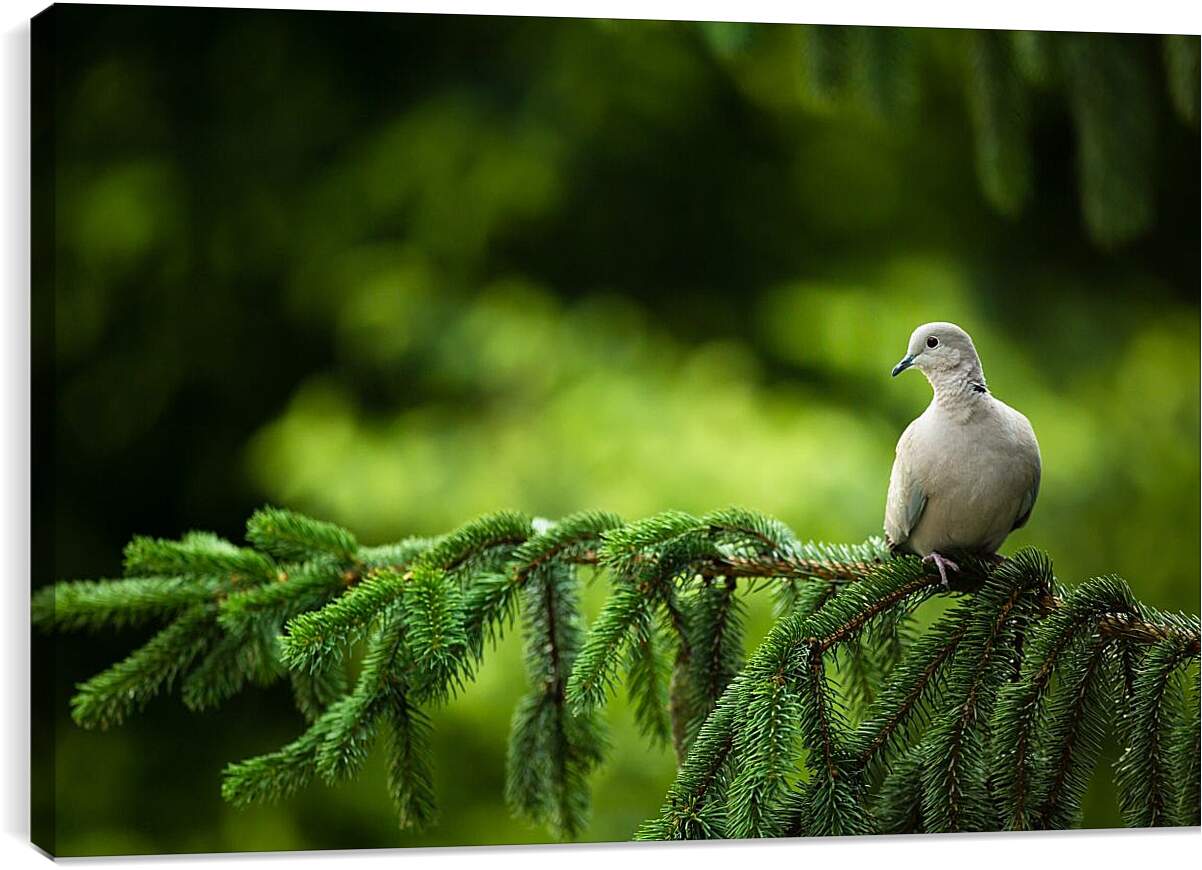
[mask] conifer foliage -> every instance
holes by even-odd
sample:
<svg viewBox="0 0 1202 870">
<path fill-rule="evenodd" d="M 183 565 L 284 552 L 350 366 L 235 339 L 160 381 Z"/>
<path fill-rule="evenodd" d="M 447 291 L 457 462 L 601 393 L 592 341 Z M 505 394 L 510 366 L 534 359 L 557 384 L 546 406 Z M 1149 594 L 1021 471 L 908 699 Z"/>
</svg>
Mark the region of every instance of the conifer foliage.
<svg viewBox="0 0 1202 870">
<path fill-rule="evenodd" d="M 1156 219 L 1156 142 L 1176 125 L 1195 132 L 1199 125 L 1199 37 L 1176 35 L 1152 37 L 1107 34 L 972 30 L 958 31 L 842 25 L 800 25 L 796 27 L 803 99 L 815 112 L 846 112 L 900 129 L 923 123 L 924 113 L 916 108 L 930 90 L 931 71 L 961 81 L 971 122 L 979 183 L 987 203 L 1008 218 L 1021 214 L 1035 198 L 1036 182 L 1032 145 L 1040 115 L 1049 105 L 1068 110 L 1076 143 L 1076 175 L 1085 227 L 1091 239 L 1102 248 L 1118 248 L 1148 233 Z M 757 40 L 772 34 L 772 28 L 752 24 L 711 22 L 699 25 L 702 37 L 721 61 L 736 66 L 766 49 Z"/>
<path fill-rule="evenodd" d="M 733 508 L 698 517 L 673 511 L 632 523 L 603 512 L 583 512 L 553 523 L 506 511 L 482 517 L 445 536 L 367 548 L 343 528 L 269 507 L 250 518 L 246 548 L 197 532 L 176 541 L 135 538 L 126 550 L 123 579 L 64 582 L 40 590 L 33 599 L 33 622 L 47 631 L 89 630 L 151 624 L 162 626 L 140 649 L 78 687 L 71 715 L 85 729 L 117 726 L 161 692 L 176 688 L 188 708 L 209 709 L 251 684 L 288 680 L 308 727 L 277 751 L 229 765 L 222 795 L 235 805 L 286 798 L 315 779 L 332 784 L 357 775 L 377 740 L 385 747 L 388 786 L 401 827 L 420 828 L 436 821 L 428 711 L 467 688 L 493 641 L 517 627 L 524 640 L 528 690 L 513 714 L 505 794 L 512 811 L 565 839 L 580 837 L 588 824 L 589 776 L 606 758 L 603 706 L 623 686 L 647 739 L 672 745 L 679 761 L 677 776 L 658 812 L 633 833 L 642 840 L 1072 827 L 1108 732 L 1123 748 L 1115 772 L 1123 817 L 1132 826 L 1199 824 L 1199 619 L 1155 610 L 1136 601 L 1122 579 L 1106 576 L 1063 589 L 1045 555 L 1032 549 L 988 562 L 965 556 L 951 591 L 916 557 L 892 557 L 879 539 L 852 546 L 803 545 L 781 522 Z M 745 661 L 742 616 L 746 595 L 762 589 L 775 594 L 777 621 Z M 586 628 L 578 603 L 582 572 L 606 577 L 611 591 L 600 615 Z M 925 631 L 915 629 L 914 609 L 937 595 L 955 599 Z"/>
</svg>

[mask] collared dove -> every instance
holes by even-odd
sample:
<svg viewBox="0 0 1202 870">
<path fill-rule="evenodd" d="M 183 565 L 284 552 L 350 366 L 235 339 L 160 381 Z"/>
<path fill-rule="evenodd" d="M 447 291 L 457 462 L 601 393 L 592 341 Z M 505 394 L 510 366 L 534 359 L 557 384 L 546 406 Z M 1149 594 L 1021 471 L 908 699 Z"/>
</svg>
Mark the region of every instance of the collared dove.
<svg viewBox="0 0 1202 870">
<path fill-rule="evenodd" d="M 935 392 L 929 407 L 907 427 L 898 442 L 888 490 L 884 526 L 888 542 L 893 550 L 914 553 L 935 564 L 946 588 L 948 570 L 960 570 L 945 554 L 958 551 L 993 556 L 1011 531 L 1023 526 L 1028 521 L 1040 488 L 1041 460 L 1037 440 L 1027 417 L 995 398 L 988 390 L 976 350 L 968 333 L 952 323 L 936 322 L 919 326 L 910 337 L 906 354 L 891 372 L 894 377 L 912 366 L 924 374 Z"/>
</svg>

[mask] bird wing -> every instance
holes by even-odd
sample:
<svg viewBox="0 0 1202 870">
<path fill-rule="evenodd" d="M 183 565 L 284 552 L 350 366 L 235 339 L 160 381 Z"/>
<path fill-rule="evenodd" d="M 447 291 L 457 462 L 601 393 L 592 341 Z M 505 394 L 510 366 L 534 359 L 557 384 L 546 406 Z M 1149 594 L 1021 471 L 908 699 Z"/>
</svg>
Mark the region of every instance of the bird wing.
<svg viewBox="0 0 1202 870">
<path fill-rule="evenodd" d="M 916 423 L 911 423 L 899 440 L 891 474 L 886 506 L 885 523 L 886 537 L 891 547 L 898 548 L 906 543 L 919 520 L 927 503 L 927 496 L 911 467 L 912 435 Z"/>
<path fill-rule="evenodd" d="M 1041 477 L 1041 463 L 1037 452 L 1034 470 L 1033 482 L 1024 495 L 1016 519 L 1010 531 L 1022 528 L 1028 521 L 1039 493 Z"/>
</svg>

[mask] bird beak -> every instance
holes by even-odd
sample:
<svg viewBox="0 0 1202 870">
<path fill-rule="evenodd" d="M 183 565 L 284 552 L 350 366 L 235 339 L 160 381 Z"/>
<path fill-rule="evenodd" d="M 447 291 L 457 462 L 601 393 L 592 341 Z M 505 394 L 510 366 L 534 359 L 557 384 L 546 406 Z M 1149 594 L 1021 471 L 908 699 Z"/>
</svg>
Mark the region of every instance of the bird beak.
<svg viewBox="0 0 1202 870">
<path fill-rule="evenodd" d="M 895 377 L 899 374 L 913 365 L 914 361 L 914 355 L 906 355 L 892 370 L 892 376 Z"/>
</svg>

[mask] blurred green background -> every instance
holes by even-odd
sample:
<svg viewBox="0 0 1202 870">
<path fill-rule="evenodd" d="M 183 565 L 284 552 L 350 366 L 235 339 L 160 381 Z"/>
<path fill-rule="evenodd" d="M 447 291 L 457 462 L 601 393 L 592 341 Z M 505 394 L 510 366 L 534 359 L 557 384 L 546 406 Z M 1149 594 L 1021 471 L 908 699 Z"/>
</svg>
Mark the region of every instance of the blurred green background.
<svg viewBox="0 0 1202 870">
<path fill-rule="evenodd" d="M 894 442 L 930 396 L 921 376 L 888 377 L 916 324 L 951 319 L 973 333 L 993 391 L 1032 419 L 1045 458 L 1042 493 L 1031 523 L 1006 544 L 1046 547 L 1063 581 L 1117 572 L 1151 605 L 1199 610 L 1199 289 L 1198 38 L 395 15 L 58 6 L 42 24 L 53 26 L 52 102 L 34 133 L 52 144 L 34 188 L 54 219 L 35 262 L 35 583 L 117 575 L 127 538 L 207 528 L 236 539 L 253 508 L 270 501 L 348 525 L 367 543 L 447 530 L 482 512 L 507 507 L 551 517 L 584 508 L 612 509 L 633 520 L 670 507 L 698 512 L 737 503 L 777 515 L 805 538 L 855 542 L 879 531 Z M 136 633 L 54 640 L 50 715 L 35 714 L 35 732 L 53 736 L 53 752 L 34 764 L 55 786 L 35 795 L 35 811 L 55 811 L 59 854 L 542 842 L 545 832 L 510 819 L 501 799 L 508 717 L 525 684 L 516 638 L 504 642 L 466 694 L 434 715 L 442 824 L 420 836 L 397 831 L 378 763 L 357 784 L 313 788 L 283 805 L 233 811 L 218 796 L 223 764 L 278 747 L 303 728 L 284 690 L 250 690 L 215 714 L 190 715 L 171 697 L 113 733 L 81 732 L 67 717 L 71 688 L 139 643 Z M 674 770 L 670 752 L 644 746 L 621 699 L 612 708 L 614 751 L 596 778 L 590 840 L 624 839 L 657 808 Z M 1088 797 L 1086 825 L 1117 824 L 1107 764 Z M 749 642 L 768 627 L 768 604 L 755 602 Z"/>
</svg>

